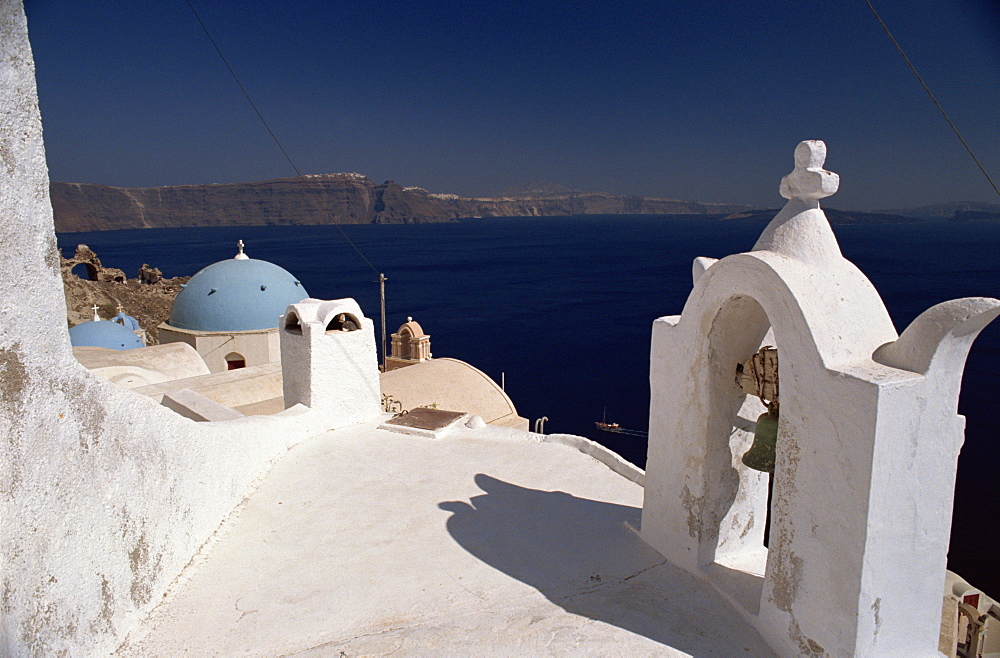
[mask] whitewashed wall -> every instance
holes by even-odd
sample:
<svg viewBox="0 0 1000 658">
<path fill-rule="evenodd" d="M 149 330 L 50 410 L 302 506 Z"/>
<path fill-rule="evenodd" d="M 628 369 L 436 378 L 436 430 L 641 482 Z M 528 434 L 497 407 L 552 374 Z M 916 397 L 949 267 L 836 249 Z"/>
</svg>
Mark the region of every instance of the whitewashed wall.
<svg viewBox="0 0 1000 658">
<path fill-rule="evenodd" d="M 290 410 L 281 418 L 251 418 L 216 424 L 198 424 L 179 417 L 145 397 L 114 387 L 81 367 L 71 355 L 57 254 L 32 59 L 20 0 L 0 0 L 0 243 L 5 251 L 5 276 L 0 278 L 0 570 L 3 592 L 0 602 L 0 655 L 97 654 L 114 649 L 240 500 L 272 459 L 284 452 L 289 444 L 321 429 L 310 410 Z"/>
<path fill-rule="evenodd" d="M 277 330 L 265 330 L 219 333 L 176 329 L 164 323 L 159 326 L 159 338 L 162 344 L 181 342 L 191 345 L 199 353 L 211 372 L 224 372 L 228 370 L 226 356 L 234 352 L 243 356 L 246 366 L 257 366 L 280 361 L 280 345 Z"/>
<path fill-rule="evenodd" d="M 282 358 L 282 376 L 283 396 L 286 405 L 300 404 L 316 409 L 328 418 L 327 423 L 332 427 L 380 419 L 382 412 L 380 383 L 373 321 L 364 316 L 355 299 L 323 300 L 310 298 L 288 306 L 280 321 L 279 332 Z M 352 316 L 358 328 L 351 331 L 326 331 L 330 322 L 338 313 Z"/>
<path fill-rule="evenodd" d="M 956 413 L 964 359 L 977 333 L 1000 313 L 998 299 L 968 298 L 941 303 L 922 314 L 898 337 L 879 295 L 864 275 L 843 256 L 818 200 L 836 192 L 838 177 L 822 169 L 827 147 L 820 141 L 801 142 L 795 153 L 795 170 L 781 181 L 781 194 L 790 200 L 762 234 L 752 251 L 715 261 L 701 257 L 694 264 L 694 286 L 681 315 L 661 318 L 654 323 L 651 350 L 651 412 L 641 536 L 668 559 L 707 581 L 728 597 L 780 655 L 936 655 L 957 459 L 963 439 L 964 419 Z M 767 480 L 744 466 L 738 457 L 750 446 L 746 424 L 762 409 L 735 384 L 735 367 L 752 355 L 763 341 L 775 345 L 779 353 L 780 412 L 768 551 L 762 545 Z M 756 567 L 761 579 L 745 574 L 747 566 Z"/>
</svg>

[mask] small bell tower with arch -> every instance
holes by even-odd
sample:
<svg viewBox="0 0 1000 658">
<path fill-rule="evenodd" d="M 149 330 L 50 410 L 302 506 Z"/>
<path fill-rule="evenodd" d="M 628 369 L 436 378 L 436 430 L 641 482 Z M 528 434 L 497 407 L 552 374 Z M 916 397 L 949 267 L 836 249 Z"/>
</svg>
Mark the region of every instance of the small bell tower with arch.
<svg viewBox="0 0 1000 658">
<path fill-rule="evenodd" d="M 840 177 L 823 169 L 827 149 L 822 141 L 804 141 L 795 148 L 795 169 L 781 180 L 780 192 L 788 201 L 749 252 L 693 262 L 694 285 L 681 315 L 656 319 L 652 329 L 650 429 L 641 536 L 671 562 L 705 580 L 730 601 L 780 655 L 936 655 L 958 454 L 964 438 L 964 418 L 957 413 L 959 390 L 967 352 L 978 333 L 1000 313 L 1000 300 L 985 298 L 954 299 L 928 309 L 898 336 L 880 296 L 864 274 L 844 257 L 818 200 L 836 193 Z M 768 417 L 761 400 L 733 375 L 764 346 L 775 346 L 780 393 L 773 461 L 774 478 L 768 549 L 762 546 L 767 505 L 767 475 L 743 464 L 759 419 Z"/>
<path fill-rule="evenodd" d="M 354 299 L 322 300 L 310 298 L 288 306 L 280 321 L 280 340 L 283 396 L 286 409 L 299 404 L 319 410 L 329 418 L 331 428 L 378 419 L 382 414 L 380 382 L 373 321 L 365 316 Z"/>
<path fill-rule="evenodd" d="M 430 336 L 425 334 L 421 326 L 411 317 L 407 317 L 407 321 L 401 325 L 397 331 L 391 335 L 391 354 L 385 359 L 385 372 L 395 369 L 415 364 L 432 358 L 430 347 Z"/>
</svg>

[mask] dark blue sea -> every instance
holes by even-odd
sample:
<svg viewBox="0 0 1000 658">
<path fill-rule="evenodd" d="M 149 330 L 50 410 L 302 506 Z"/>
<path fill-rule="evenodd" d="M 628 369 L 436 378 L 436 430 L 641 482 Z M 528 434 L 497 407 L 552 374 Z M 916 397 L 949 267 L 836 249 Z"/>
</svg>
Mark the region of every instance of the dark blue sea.
<svg viewBox="0 0 1000 658">
<path fill-rule="evenodd" d="M 579 434 L 597 440 L 642 467 L 645 461 L 645 438 L 598 432 L 593 422 L 606 418 L 638 433 L 648 429 L 648 356 L 651 324 L 658 316 L 679 314 L 691 287 L 691 262 L 697 256 L 719 257 L 751 249 L 764 224 L 637 216 L 582 216 L 552 218 L 475 219 L 453 223 L 387 226 L 355 225 L 343 229 L 376 269 L 357 256 L 337 227 L 223 227 L 60 234 L 57 241 L 67 256 L 79 242 L 93 247 L 105 265 L 123 269 L 131 278 L 143 262 L 160 268 L 167 277 L 186 275 L 234 254 L 236 239 L 244 240 L 248 255 L 277 263 L 297 276 L 311 296 L 321 298 L 353 297 L 379 322 L 377 270 L 386 274 L 387 322 L 389 334 L 411 315 L 431 336 L 433 355 L 466 360 L 499 381 L 501 377 L 520 414 L 532 420 L 547 415 L 546 432 Z M 834 226 L 844 254 L 864 271 L 881 293 L 899 331 L 927 307 L 947 299 L 970 296 L 1000 297 L 1000 224 L 938 223 L 913 225 Z M 960 457 L 949 566 L 979 587 L 1000 597 L 1000 566 L 995 548 L 1000 539 L 1000 484 L 1000 444 L 994 415 L 1000 407 L 1000 326 L 999 322 L 982 332 L 968 359 L 959 411 L 967 417 L 966 441 Z"/>
</svg>

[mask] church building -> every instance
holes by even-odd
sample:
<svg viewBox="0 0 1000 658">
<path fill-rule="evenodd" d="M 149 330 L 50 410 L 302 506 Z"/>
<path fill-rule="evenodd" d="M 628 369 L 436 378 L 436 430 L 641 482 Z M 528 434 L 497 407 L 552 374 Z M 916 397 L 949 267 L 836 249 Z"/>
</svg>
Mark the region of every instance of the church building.
<svg viewBox="0 0 1000 658">
<path fill-rule="evenodd" d="M 168 320 L 158 326 L 161 343 L 183 342 L 192 346 L 204 360 L 212 373 L 277 362 L 280 358 L 278 331 L 279 318 L 288 306 L 309 297 L 302 285 L 291 273 L 273 263 L 247 257 L 240 239 L 238 253 L 232 258 L 205 267 L 192 277 L 176 297 Z"/>
</svg>

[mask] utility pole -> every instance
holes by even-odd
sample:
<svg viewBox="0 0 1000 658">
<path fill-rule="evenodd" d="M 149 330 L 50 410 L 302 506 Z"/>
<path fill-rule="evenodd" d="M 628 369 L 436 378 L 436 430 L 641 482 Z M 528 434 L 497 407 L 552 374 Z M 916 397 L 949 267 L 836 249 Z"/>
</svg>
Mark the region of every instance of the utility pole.
<svg viewBox="0 0 1000 658">
<path fill-rule="evenodd" d="M 384 371 L 386 360 L 386 321 L 385 298 L 385 282 L 387 279 L 383 273 L 379 273 L 380 295 L 381 327 L 382 367 Z"/>
</svg>

